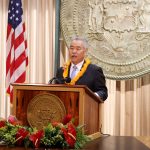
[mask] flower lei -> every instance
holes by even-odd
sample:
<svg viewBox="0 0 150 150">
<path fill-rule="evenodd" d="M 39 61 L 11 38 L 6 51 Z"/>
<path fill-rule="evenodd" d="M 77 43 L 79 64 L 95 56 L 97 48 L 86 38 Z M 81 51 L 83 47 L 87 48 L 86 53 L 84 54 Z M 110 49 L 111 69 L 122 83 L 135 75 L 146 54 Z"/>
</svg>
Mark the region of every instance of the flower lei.
<svg viewBox="0 0 150 150">
<path fill-rule="evenodd" d="M 83 75 L 85 72 L 89 64 L 91 63 L 89 59 L 87 58 L 86 57 L 85 62 L 83 66 L 76 76 L 74 76 L 76 77 L 72 79 L 70 83 L 66 83 L 70 85 L 75 85 L 75 84 L 80 77 L 83 76 Z M 72 62 L 68 61 L 64 66 L 63 69 L 64 67 L 63 77 L 66 78 L 68 76 L 70 63 Z"/>
</svg>

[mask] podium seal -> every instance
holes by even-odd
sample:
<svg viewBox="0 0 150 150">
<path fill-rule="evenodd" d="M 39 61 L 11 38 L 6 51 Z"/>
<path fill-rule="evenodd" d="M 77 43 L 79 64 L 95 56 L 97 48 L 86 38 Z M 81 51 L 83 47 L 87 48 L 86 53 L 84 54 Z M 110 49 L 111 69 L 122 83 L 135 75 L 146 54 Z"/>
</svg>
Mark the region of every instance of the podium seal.
<svg viewBox="0 0 150 150">
<path fill-rule="evenodd" d="M 49 122 L 58 121 L 58 122 L 61 121 L 66 114 L 66 110 L 64 105 L 60 98 L 55 95 L 47 93 L 43 93 L 45 94 L 40 94 L 36 96 L 32 99 L 28 105 L 27 110 L 27 118 L 28 122 L 31 127 L 36 127 L 37 129 L 41 129 L 49 123 Z"/>
</svg>

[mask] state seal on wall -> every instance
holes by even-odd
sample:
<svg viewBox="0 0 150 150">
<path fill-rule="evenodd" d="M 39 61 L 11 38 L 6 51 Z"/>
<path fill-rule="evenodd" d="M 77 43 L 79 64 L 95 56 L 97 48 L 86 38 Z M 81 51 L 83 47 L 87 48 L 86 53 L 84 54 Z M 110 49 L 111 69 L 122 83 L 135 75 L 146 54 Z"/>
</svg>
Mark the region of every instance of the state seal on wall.
<svg viewBox="0 0 150 150">
<path fill-rule="evenodd" d="M 70 43 L 70 41 L 73 36 L 81 36 L 86 38 L 89 43 L 89 47 L 88 56 L 92 61 L 94 63 L 103 68 L 104 73 L 107 78 L 119 80 L 126 79 L 134 78 L 145 74 L 150 73 L 150 20 L 150 2 L 146 0 L 84 0 L 61 0 L 61 25 L 64 38 L 68 46 Z"/>
</svg>

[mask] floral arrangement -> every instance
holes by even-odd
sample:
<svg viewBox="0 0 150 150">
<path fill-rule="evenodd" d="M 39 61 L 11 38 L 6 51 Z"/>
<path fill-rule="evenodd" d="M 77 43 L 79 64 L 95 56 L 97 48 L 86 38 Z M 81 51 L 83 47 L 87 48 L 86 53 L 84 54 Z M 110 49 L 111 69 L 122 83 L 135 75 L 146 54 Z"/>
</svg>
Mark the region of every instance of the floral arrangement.
<svg viewBox="0 0 150 150">
<path fill-rule="evenodd" d="M 14 146 L 20 146 L 36 148 L 42 147 L 47 148 L 71 148 L 78 149 L 83 147 L 90 139 L 87 135 L 84 134 L 82 130 L 83 126 L 74 127 L 72 116 L 69 114 L 67 115 L 66 115 L 62 122 L 63 123 L 55 122 L 49 123 L 47 126 L 40 130 L 38 130 L 35 128 L 28 127 L 21 125 L 21 122 L 17 120 L 15 116 L 9 116 L 7 120 L 3 119 L 0 119 L 0 142 L 7 145 Z"/>
</svg>

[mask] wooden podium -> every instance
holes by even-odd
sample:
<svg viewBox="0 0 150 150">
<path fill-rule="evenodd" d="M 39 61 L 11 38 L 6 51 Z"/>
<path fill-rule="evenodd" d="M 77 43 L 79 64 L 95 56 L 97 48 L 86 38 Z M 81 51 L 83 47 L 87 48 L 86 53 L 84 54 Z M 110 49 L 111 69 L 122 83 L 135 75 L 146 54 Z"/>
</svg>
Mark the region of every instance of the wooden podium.
<svg viewBox="0 0 150 150">
<path fill-rule="evenodd" d="M 54 95 L 60 99 L 64 105 L 65 107 L 66 113 L 71 113 L 75 119 L 75 125 L 85 125 L 84 132 L 89 135 L 94 134 L 99 132 L 100 126 L 100 108 L 103 101 L 97 97 L 94 93 L 85 86 L 77 85 L 74 86 L 70 85 L 59 85 L 54 84 L 50 85 L 46 84 L 12 84 L 13 88 L 13 109 L 12 114 L 16 116 L 18 120 L 22 121 L 24 125 L 29 125 L 29 123 L 27 117 L 27 110 L 29 103 L 31 103 L 35 96 L 45 94 L 50 94 Z"/>
</svg>

